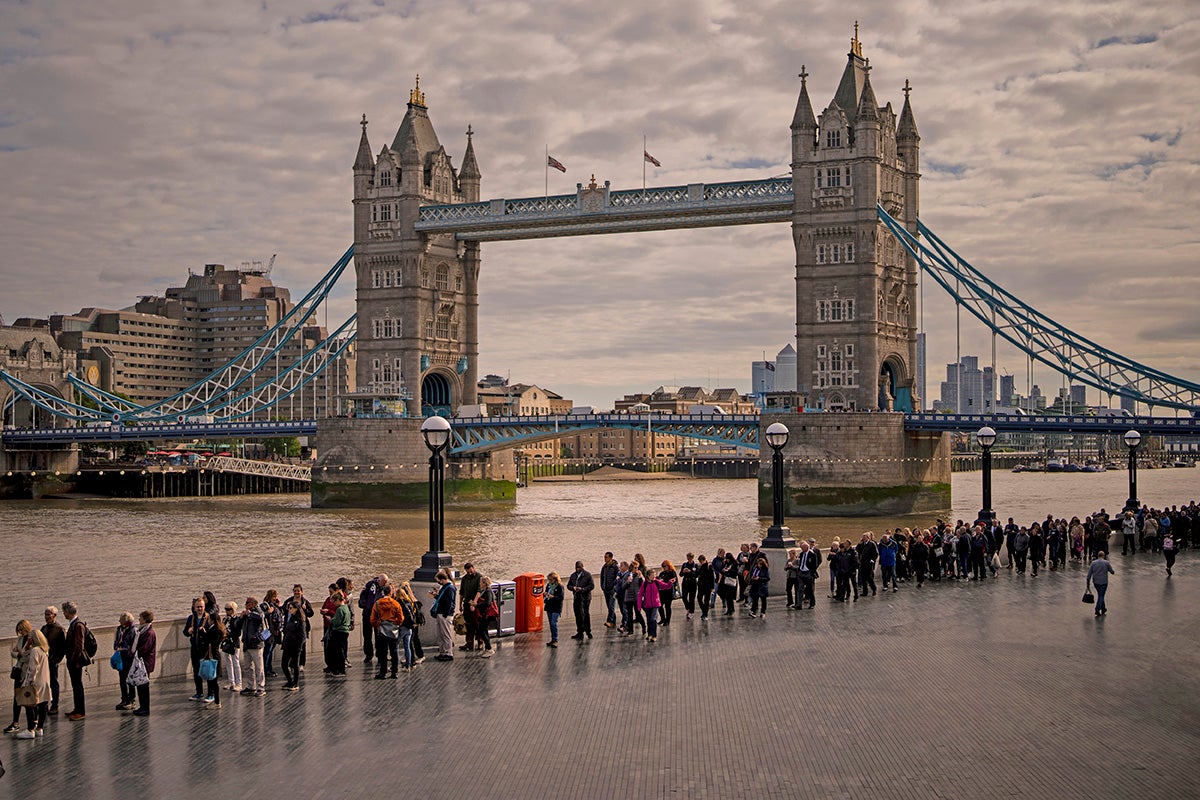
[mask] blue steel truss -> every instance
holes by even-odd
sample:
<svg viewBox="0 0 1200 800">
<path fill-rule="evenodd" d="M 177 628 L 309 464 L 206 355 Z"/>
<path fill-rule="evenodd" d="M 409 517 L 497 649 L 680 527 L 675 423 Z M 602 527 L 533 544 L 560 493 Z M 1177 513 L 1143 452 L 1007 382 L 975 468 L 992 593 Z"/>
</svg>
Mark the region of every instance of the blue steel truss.
<svg viewBox="0 0 1200 800">
<path fill-rule="evenodd" d="M 548 415 L 455 419 L 452 423 L 451 454 L 477 453 L 520 446 L 592 429 L 605 428 L 640 430 L 686 437 L 751 449 L 758 449 L 759 415 L 684 415 L 591 414 L 587 415 Z"/>
<path fill-rule="evenodd" d="M 951 297 L 994 332 L 1014 345 L 1028 356 L 1077 382 L 1085 384 L 1113 396 L 1127 397 L 1152 407 L 1159 406 L 1194 412 L 1200 405 L 1200 384 L 1178 378 L 1128 358 L 1076 333 L 1033 308 L 1002 288 L 958 255 L 922 223 L 918 223 L 918 234 L 913 234 L 880 206 L 876 206 L 879 218 L 918 262 L 923 270 L 948 292 Z"/>
<path fill-rule="evenodd" d="M 453 233 L 459 240 L 486 241 L 522 239 L 791 221 L 793 213 L 792 179 L 787 178 L 623 190 L 611 190 L 608 185 L 579 185 L 576 194 L 517 199 L 497 199 L 475 203 L 422 206 L 415 230 L 427 233 Z"/>
<path fill-rule="evenodd" d="M 910 413 L 905 415 L 904 426 L 907 431 L 946 431 L 973 432 L 984 426 L 990 426 L 999 433 L 1041 433 L 1122 434 L 1131 429 L 1146 435 L 1193 436 L 1200 434 L 1200 419 L 1193 417 L 1167 417 L 1107 415 L 1079 415 L 1027 414 L 1017 415 L 997 414 L 955 415 L 932 413 Z"/>
</svg>

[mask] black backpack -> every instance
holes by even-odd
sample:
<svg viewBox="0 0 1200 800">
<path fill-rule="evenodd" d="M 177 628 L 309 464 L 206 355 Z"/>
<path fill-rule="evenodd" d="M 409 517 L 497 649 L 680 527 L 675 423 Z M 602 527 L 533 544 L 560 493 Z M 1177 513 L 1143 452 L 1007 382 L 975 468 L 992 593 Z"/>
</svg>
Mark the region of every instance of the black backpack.
<svg viewBox="0 0 1200 800">
<path fill-rule="evenodd" d="M 84 629 L 84 650 L 88 664 L 94 663 L 95 656 L 98 650 L 98 643 L 94 635 L 85 622 L 80 622 Z"/>
</svg>

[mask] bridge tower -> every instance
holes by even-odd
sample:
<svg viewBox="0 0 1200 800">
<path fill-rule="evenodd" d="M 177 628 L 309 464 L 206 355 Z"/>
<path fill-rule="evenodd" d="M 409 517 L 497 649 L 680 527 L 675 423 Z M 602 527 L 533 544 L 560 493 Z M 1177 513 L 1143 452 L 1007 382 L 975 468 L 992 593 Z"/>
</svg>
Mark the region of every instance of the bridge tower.
<svg viewBox="0 0 1200 800">
<path fill-rule="evenodd" d="M 410 414 L 437 411 L 448 413 L 463 403 L 475 403 L 477 375 L 479 242 L 457 242 L 453 234 L 423 234 L 414 230 L 421 205 L 478 202 L 480 177 L 469 126 L 462 167 L 456 171 L 431 122 L 418 76 L 402 121 L 390 146 L 386 145 L 374 156 L 367 136 L 365 114 L 357 156 L 353 166 L 355 267 L 357 276 L 358 350 L 357 384 L 361 392 L 380 396 L 410 395 Z"/>
<path fill-rule="evenodd" d="M 869 59 L 864 58 L 856 24 L 847 63 L 834 97 L 817 119 L 807 91 L 807 71 L 802 69 L 800 94 L 791 126 L 794 207 L 793 233 L 796 252 L 797 388 L 807 394 L 809 404 L 831 410 L 914 410 L 920 408 L 915 381 L 917 264 L 877 219 L 877 202 L 916 233 L 919 207 L 919 140 L 905 82 L 905 101 L 898 121 L 890 103 L 880 108 L 871 84 Z"/>
</svg>

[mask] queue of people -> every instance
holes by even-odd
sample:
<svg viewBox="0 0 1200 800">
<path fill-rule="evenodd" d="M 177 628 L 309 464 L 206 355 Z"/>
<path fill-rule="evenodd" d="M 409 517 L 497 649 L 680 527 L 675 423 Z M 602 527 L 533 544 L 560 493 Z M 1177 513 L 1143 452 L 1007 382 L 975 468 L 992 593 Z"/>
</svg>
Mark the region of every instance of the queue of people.
<svg viewBox="0 0 1200 800">
<path fill-rule="evenodd" d="M 1021 526 L 1013 522 L 937 523 L 926 529 L 899 528 L 862 534 L 857 543 L 835 537 L 824 552 L 811 537 L 788 552 L 785 568 L 786 609 L 814 609 L 822 566 L 828 570 L 829 599 L 839 604 L 925 582 L 988 581 L 1006 569 L 1018 576 L 1058 571 L 1072 561 L 1086 564 L 1085 600 L 1092 599 L 1096 618 L 1107 615 L 1106 592 L 1114 567 L 1106 558 L 1111 534 L 1119 534 L 1124 556 L 1161 553 L 1170 579 L 1179 551 L 1200 543 L 1200 511 L 1194 502 L 1189 506 L 1123 512 L 1114 520 L 1103 510 L 1082 519 L 1052 517 Z M 543 593 L 551 649 L 559 646 L 559 624 L 568 591 L 572 596 L 577 641 L 592 640 L 591 597 L 598 586 L 605 602 L 605 627 L 629 638 L 637 628 L 645 642 L 656 643 L 661 629 L 672 625 L 674 604 L 681 601 L 687 619 L 734 616 L 739 602 L 751 619 L 765 619 L 772 590 L 770 560 L 756 543 L 744 543 L 736 553 L 719 547 L 711 559 L 688 552 L 677 568 L 669 559 L 652 568 L 641 553 L 619 562 L 607 551 L 596 578 L 577 560 L 565 584 L 557 572 L 549 572 Z M 264 698 L 279 649 L 285 691 L 299 691 L 315 611 L 299 583 L 285 602 L 276 590 L 220 606 L 211 590 L 195 598 L 182 630 L 189 644 L 194 692 L 188 699 L 210 708 L 221 708 L 221 689 L 246 697 Z M 71 722 L 86 718 L 83 670 L 95 662 L 97 642 L 72 601 L 58 607 L 47 607 L 41 628 L 21 619 L 12 651 L 14 692 L 12 723 L 3 731 L 22 740 L 44 736 L 48 718 L 60 714 L 59 670 L 64 661 L 72 687 Z M 375 663 L 375 680 L 395 679 L 425 661 L 419 629 L 427 623 L 424 604 L 407 581 L 395 585 L 385 573 L 369 579 L 357 596 L 364 665 Z M 491 581 L 468 561 L 457 587 L 449 570 L 441 570 L 426 597 L 436 633 L 439 662 L 454 661 L 456 651 L 488 659 L 496 653 L 490 632 L 500 615 Z M 150 676 L 156 668 L 157 648 L 153 611 L 120 614 L 108 663 L 118 672 L 120 698 L 115 710 L 141 717 L 150 716 Z M 349 605 L 355 584 L 345 576 L 330 584 L 320 611 L 323 624 L 324 673 L 336 680 L 348 674 L 350 639 L 357 621 Z M 464 643 L 455 650 L 455 634 L 464 636 Z"/>
</svg>

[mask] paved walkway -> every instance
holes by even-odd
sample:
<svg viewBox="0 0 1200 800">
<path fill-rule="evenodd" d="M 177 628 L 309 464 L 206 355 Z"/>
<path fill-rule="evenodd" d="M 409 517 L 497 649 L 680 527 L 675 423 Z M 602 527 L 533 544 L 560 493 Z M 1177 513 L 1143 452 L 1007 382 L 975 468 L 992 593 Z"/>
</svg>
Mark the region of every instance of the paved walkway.
<svg viewBox="0 0 1200 800">
<path fill-rule="evenodd" d="M 1169 583 L 1158 559 L 1115 556 L 1108 617 L 1098 620 L 1080 600 L 1084 582 L 1080 568 L 1022 578 L 1005 572 L 984 584 L 929 584 L 837 606 L 823 597 L 814 611 L 787 611 L 777 595 L 766 621 L 740 616 L 703 623 L 680 614 L 654 645 L 600 628 L 592 643 L 564 640 L 557 652 L 544 647 L 545 634 L 503 640 L 496 658 L 427 662 L 397 681 L 374 681 L 360 664 L 343 681 L 326 680 L 316 659 L 300 693 L 272 691 L 263 700 L 228 696 L 219 710 L 187 702 L 191 682 L 157 686 L 153 716 L 142 720 L 111 711 L 117 697 L 89 696 L 90 717 L 80 724 L 55 719 L 41 741 L 0 741 L 7 776 L 0 780 L 0 798 L 364 797 L 379 792 L 431 798 L 603 797 L 936 798 L 1200 797 L 1200 776 L 1193 763 L 1200 746 L 1200 701 L 1194 685 L 1200 673 L 1200 554 L 1184 552 Z"/>
</svg>

